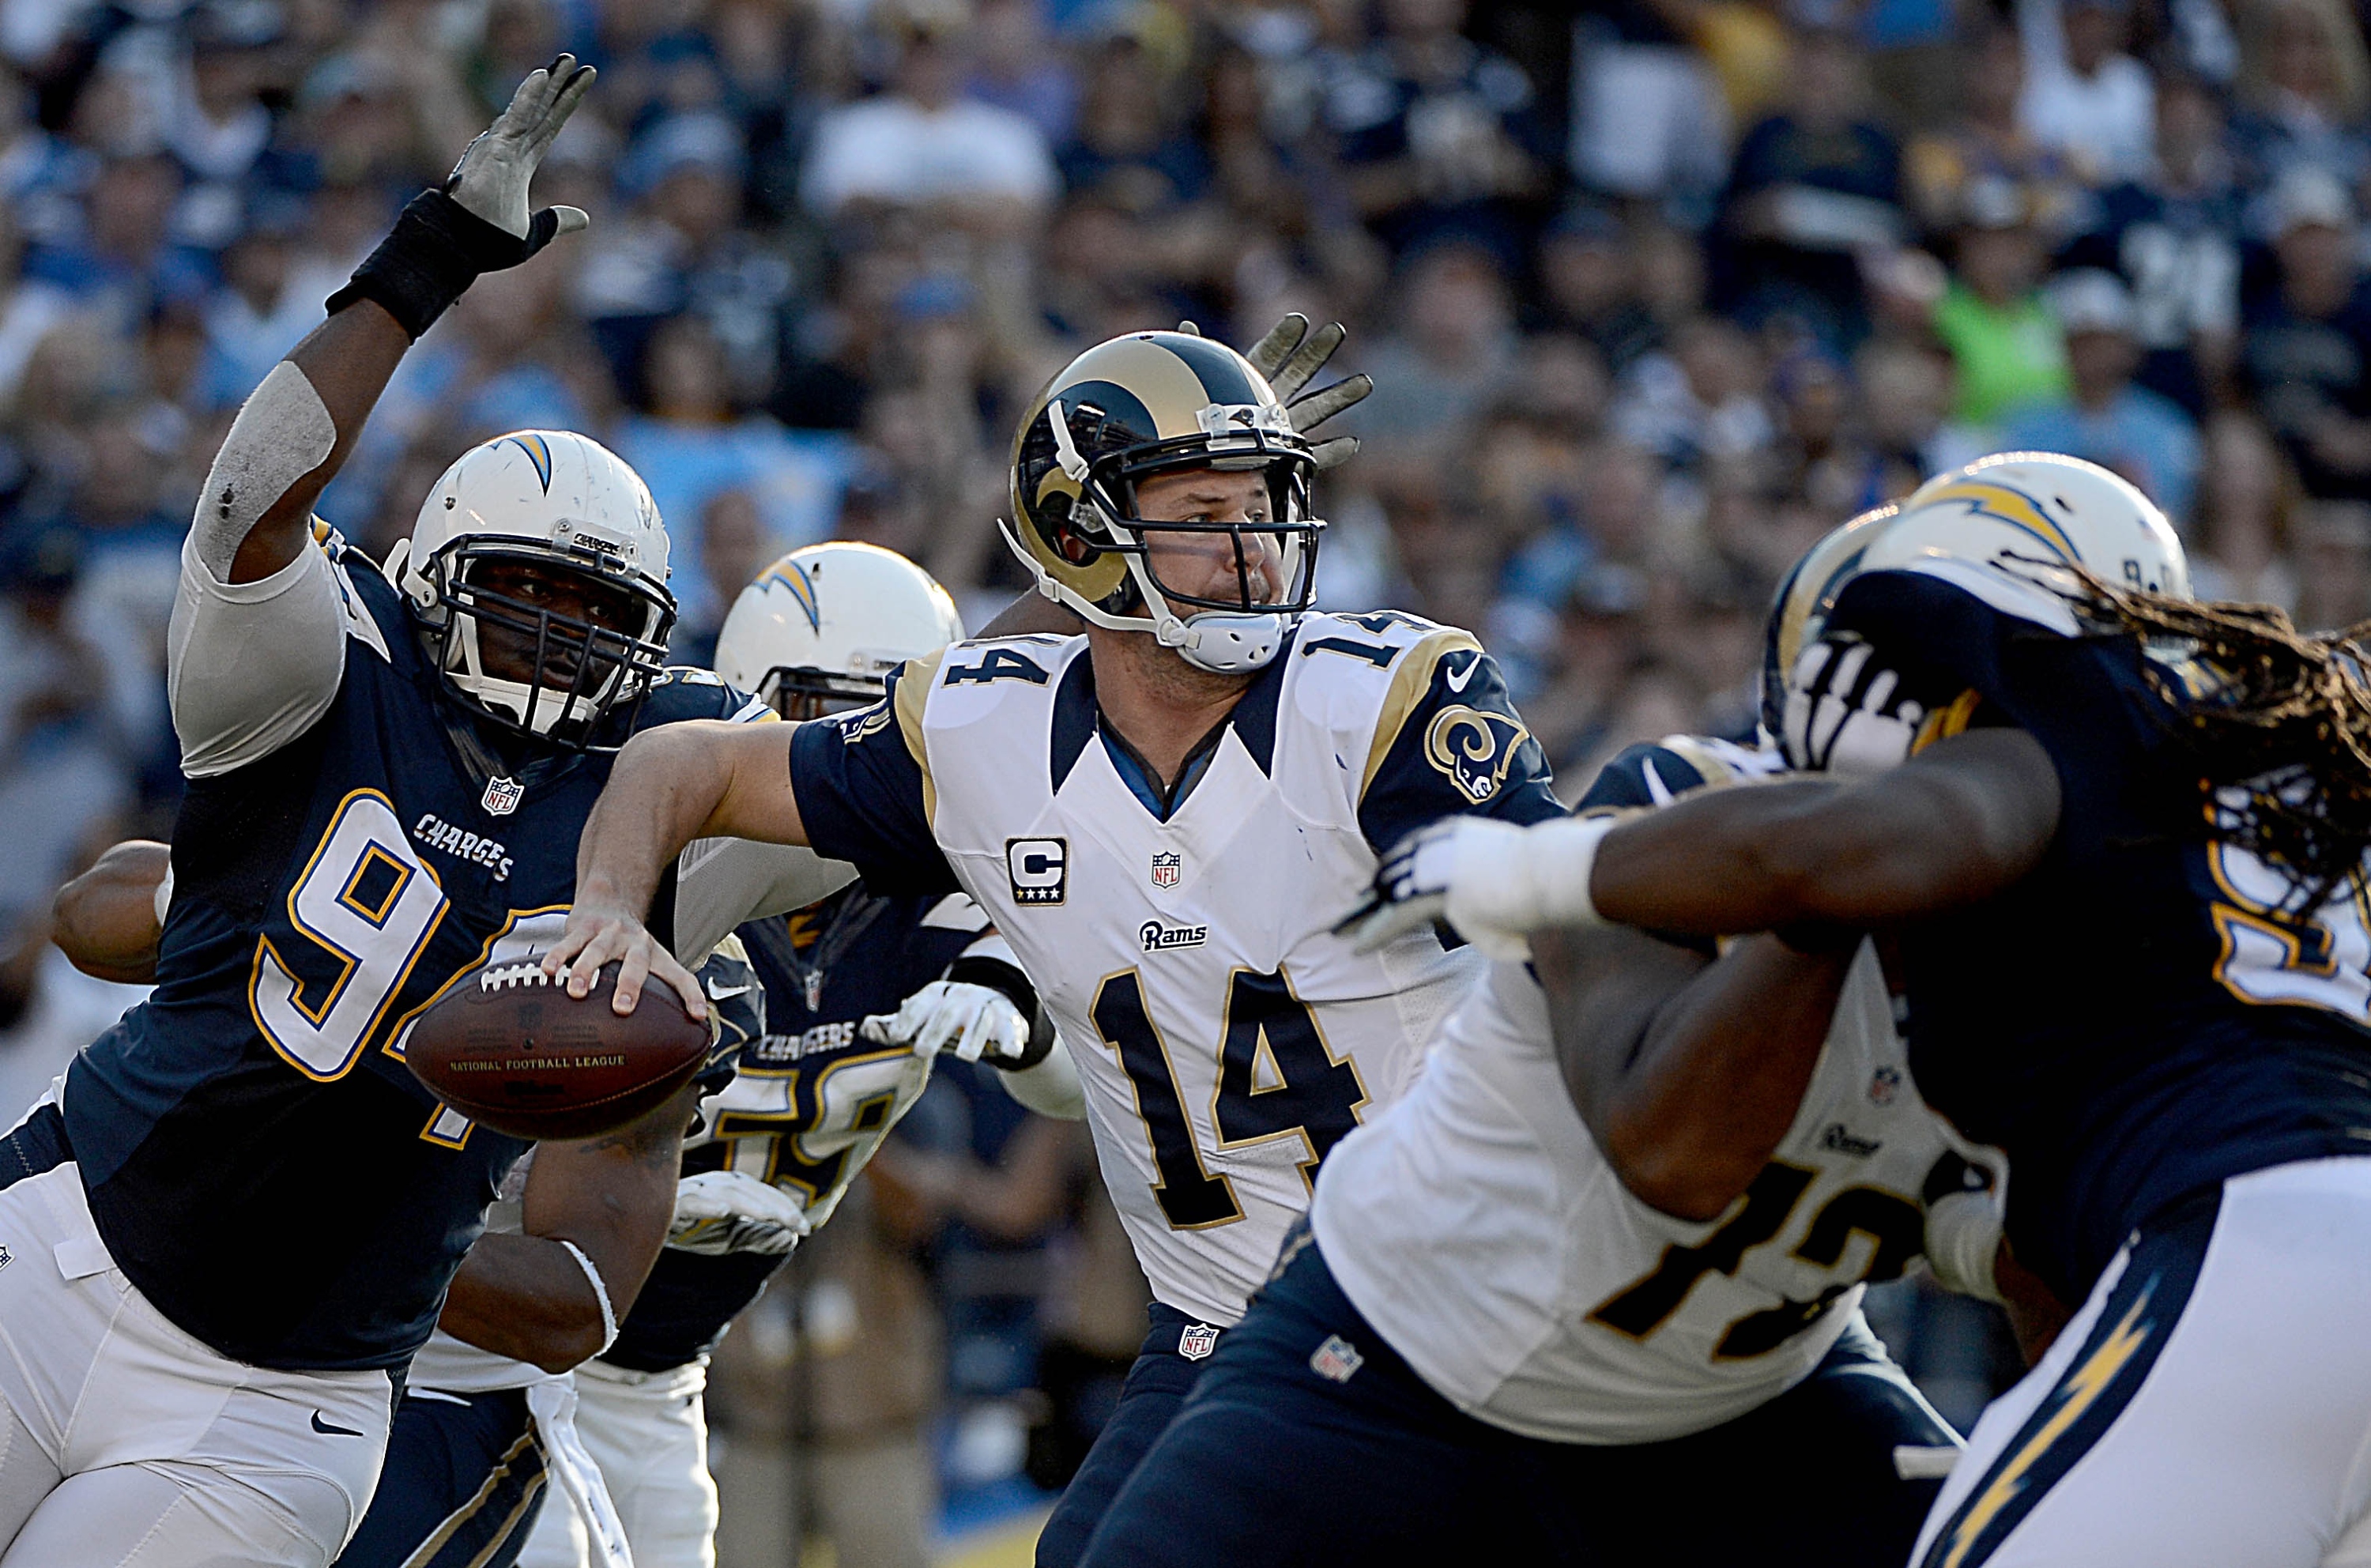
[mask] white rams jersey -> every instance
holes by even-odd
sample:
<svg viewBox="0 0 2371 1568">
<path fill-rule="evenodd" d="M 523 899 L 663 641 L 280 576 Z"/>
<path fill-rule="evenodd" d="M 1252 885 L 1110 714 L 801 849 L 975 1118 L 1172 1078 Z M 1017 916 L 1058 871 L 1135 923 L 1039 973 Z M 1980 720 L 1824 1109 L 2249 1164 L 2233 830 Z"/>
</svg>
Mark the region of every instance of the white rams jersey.
<svg viewBox="0 0 2371 1568">
<path fill-rule="evenodd" d="M 1232 1324 L 1273 1262 L 1287 1228 L 1306 1207 L 1318 1163 L 1355 1125 L 1403 1092 L 1435 1024 L 1479 969 L 1475 954 L 1447 951 L 1428 930 L 1364 956 L 1328 928 L 1359 897 L 1383 849 L 1424 822 L 1463 809 L 1532 821 L 1557 813 L 1538 748 L 1507 703 L 1497 670 L 1466 633 L 1389 613 L 1358 617 L 1310 617 L 1183 770 L 1187 785 L 1168 801 L 1099 721 L 1086 639 L 1026 638 L 962 644 L 906 667 L 881 707 L 804 727 L 792 756 L 800 810 L 817 849 L 883 876 L 949 877 L 979 902 L 1018 956 L 1077 1064 L 1103 1171 L 1157 1299 L 1214 1323 Z"/>
<path fill-rule="evenodd" d="M 1894 1278 L 1925 1250 L 1925 1203 L 1930 1192 L 1962 1191 L 1971 1154 L 1916 1095 L 1875 951 L 1865 942 L 1848 977 L 1820 1060 L 1788 1132 L 1746 1193 L 1716 1220 L 1690 1223 L 1648 1207 L 1625 1189 L 1575 1110 L 1555 1052 L 1544 992 L 1524 963 L 1498 963 L 1454 1012 L 1410 1093 L 1336 1150 L 1315 1197 L 1312 1225 L 1331 1272 L 1360 1311 L 1434 1389 L 1475 1417 L 1535 1439 L 1636 1445 L 1683 1435 L 1737 1418 L 1790 1387 L 1816 1366 L 1852 1318 L 1867 1281 Z M 1636 781 L 1640 802 L 1698 784 L 1703 775 L 1751 766 L 1735 749 L 1672 742 L 1626 754 L 1606 771 Z M 1605 801 L 1603 778 L 1583 807 Z"/>
</svg>

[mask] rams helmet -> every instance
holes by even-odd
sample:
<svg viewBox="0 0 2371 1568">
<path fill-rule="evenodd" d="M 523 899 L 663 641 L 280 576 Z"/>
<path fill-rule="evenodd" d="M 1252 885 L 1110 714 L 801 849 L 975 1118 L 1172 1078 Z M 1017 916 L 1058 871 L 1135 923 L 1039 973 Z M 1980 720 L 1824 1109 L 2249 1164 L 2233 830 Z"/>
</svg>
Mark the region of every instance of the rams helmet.
<svg viewBox="0 0 2371 1568">
<path fill-rule="evenodd" d="M 574 749 L 616 749 L 593 744 L 606 717 L 637 704 L 663 665 L 677 607 L 668 584 L 668 540 L 655 503 L 634 469 L 596 442 L 571 431 L 521 431 L 489 441 L 463 455 L 441 477 L 422 505 L 412 535 L 391 550 L 386 570 L 428 635 L 434 659 L 448 691 L 497 725 Z M 513 561 L 578 578 L 617 608 L 608 624 L 599 624 L 488 589 L 481 581 L 488 566 Z M 492 673 L 486 654 L 490 631 L 523 658 L 533 678 L 511 680 Z"/>
<path fill-rule="evenodd" d="M 1014 448 L 1007 542 L 1031 571 L 1040 593 L 1107 629 L 1150 632 L 1196 666 L 1223 674 L 1258 669 L 1273 660 L 1290 626 L 1311 606 L 1321 522 L 1309 515 L 1312 451 L 1266 381 L 1239 352 L 1209 340 L 1179 332 L 1148 331 L 1113 339 L 1082 353 L 1051 381 L 1023 420 Z M 1262 523 L 1146 522 L 1137 514 L 1137 485 L 1152 475 L 1196 468 L 1262 472 L 1271 498 L 1270 519 Z M 1238 592 L 1227 597 L 1197 596 L 1162 583 L 1146 548 L 1146 531 L 1231 535 L 1235 548 Z M 1245 547 L 1262 536 L 1273 540 L 1281 557 L 1282 594 L 1255 599 L 1245 568 Z"/>
<path fill-rule="evenodd" d="M 965 635 L 960 617 L 947 592 L 922 569 L 893 551 L 864 543 L 832 542 L 800 549 L 780 558 L 742 591 L 723 623 L 715 650 L 715 671 L 730 684 L 760 697 L 786 720 L 803 720 L 878 700 L 885 693 L 886 673 L 904 661 L 923 657 Z"/>
</svg>

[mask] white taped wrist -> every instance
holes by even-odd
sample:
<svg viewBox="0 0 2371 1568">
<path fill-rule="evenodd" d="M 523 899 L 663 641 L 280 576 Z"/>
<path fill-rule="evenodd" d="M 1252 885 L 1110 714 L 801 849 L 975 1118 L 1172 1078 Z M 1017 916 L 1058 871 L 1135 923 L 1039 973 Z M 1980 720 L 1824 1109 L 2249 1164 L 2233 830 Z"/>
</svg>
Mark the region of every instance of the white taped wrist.
<svg viewBox="0 0 2371 1568">
<path fill-rule="evenodd" d="M 1548 927 L 1602 924 L 1590 895 L 1589 882 L 1598 844 L 1617 824 L 1617 818 L 1557 819 L 1518 830 L 1475 834 L 1461 842 L 1445 912 L 1450 923 L 1472 940 L 1477 928 L 1518 937 Z"/>
<path fill-rule="evenodd" d="M 596 1297 L 604 1330 L 604 1338 L 596 1356 L 610 1348 L 619 1337 L 619 1326 L 608 1291 L 597 1268 L 581 1248 L 572 1241 L 562 1239 L 554 1239 L 575 1261 L 582 1269 Z"/>
<path fill-rule="evenodd" d="M 168 860 L 164 876 L 155 890 L 153 906 L 156 924 L 160 930 L 164 926 L 169 907 L 173 890 L 174 879 L 172 868 Z"/>
<path fill-rule="evenodd" d="M 1574 926 L 1604 924 L 1596 908 L 1590 890 L 1594 860 L 1602 839 L 1621 824 L 1618 817 L 1595 817 L 1584 819 L 1562 819 L 1534 825 L 1526 832 L 1530 870 L 1543 926 Z"/>
</svg>

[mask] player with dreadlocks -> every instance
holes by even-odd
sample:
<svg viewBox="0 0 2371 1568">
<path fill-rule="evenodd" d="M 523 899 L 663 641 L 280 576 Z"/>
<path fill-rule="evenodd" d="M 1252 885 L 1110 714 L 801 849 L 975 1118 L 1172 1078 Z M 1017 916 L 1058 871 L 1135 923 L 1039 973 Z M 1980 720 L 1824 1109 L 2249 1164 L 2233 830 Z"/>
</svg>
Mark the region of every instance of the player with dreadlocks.
<svg viewBox="0 0 2371 1568">
<path fill-rule="evenodd" d="M 1481 941 L 1607 920 L 1686 935 L 1768 931 L 1812 947 L 1837 930 L 1889 932 L 1909 992 L 1911 1067 L 1926 1102 L 2009 1158 L 2007 1232 L 2017 1259 L 2078 1310 L 2031 1374 L 1987 1411 L 1927 1521 L 1914 1562 L 1921 1568 L 2362 1568 L 2371 1554 L 2371 689 L 2353 635 L 2304 636 L 2273 610 L 2190 602 L 2178 547 L 2157 511 L 2121 479 L 2069 458 L 2023 454 L 1990 458 L 1927 484 L 1822 581 L 1801 591 L 1770 721 L 1796 767 L 1848 776 L 1723 791 L 1636 819 L 1562 820 L 1525 829 L 1467 822 L 1428 829 L 1386 860 L 1365 919 L 1370 938 L 1440 914 Z"/>
</svg>

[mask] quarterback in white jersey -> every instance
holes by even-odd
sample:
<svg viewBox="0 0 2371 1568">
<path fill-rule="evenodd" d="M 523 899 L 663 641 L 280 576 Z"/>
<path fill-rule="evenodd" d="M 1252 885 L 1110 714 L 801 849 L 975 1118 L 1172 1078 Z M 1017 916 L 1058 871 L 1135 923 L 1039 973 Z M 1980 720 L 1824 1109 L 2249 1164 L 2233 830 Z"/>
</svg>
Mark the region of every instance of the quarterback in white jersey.
<svg viewBox="0 0 2371 1568">
<path fill-rule="evenodd" d="M 689 985 L 639 924 L 671 841 L 720 833 L 813 847 L 857 864 L 876 887 L 968 892 L 1008 940 L 1074 1055 L 1107 1182 L 1154 1290 L 1153 1330 L 1122 1405 L 1039 1544 L 1040 1563 L 1073 1562 L 1094 1518 L 1260 1281 L 1332 1146 L 1406 1087 L 1428 1033 L 1480 963 L 1425 930 L 1366 955 L 1327 928 L 1405 831 L 1458 812 L 1530 823 L 1560 813 L 1541 752 L 1509 703 L 1498 669 L 1467 634 L 1400 614 L 1308 615 L 1310 567 L 1321 525 L 1305 515 L 1313 453 L 1266 381 L 1241 355 L 1194 335 L 1144 332 L 1097 346 L 1056 377 L 1024 424 L 1013 474 L 1019 547 L 1044 586 L 1090 622 L 1087 634 L 969 641 L 901 669 L 885 702 L 752 748 L 709 726 L 678 745 L 629 750 L 584 837 L 579 904 L 551 964 L 577 976 L 616 956 L 626 1006 L 653 969 L 682 990 Z"/>
<path fill-rule="evenodd" d="M 1498 961 L 1446 1022 L 1411 1091 L 1343 1144 L 1320 1180 L 1308 1227 L 1185 1410 L 1115 1502 L 1085 1558 L 1098 1564 L 1312 1564 L 1354 1560 L 1897 1565 L 1957 1450 L 1956 1439 L 1885 1357 L 1856 1311 L 1865 1281 L 1892 1278 L 1926 1252 L 1987 1289 L 1998 1240 L 1996 1156 L 1959 1143 L 1910 1084 L 1881 968 L 1868 942 L 1810 957 L 1765 945 L 1717 960 L 1631 934 L 1611 958 L 1541 968 L 1567 995 L 1557 1009 L 1527 962 Z M 1582 807 L 1644 805 L 1770 770 L 1765 757 L 1718 744 L 1677 739 L 1625 754 L 1601 776 Z M 1667 1084 L 1615 1109 L 1602 1079 L 1625 1070 Z M 1767 1100 L 1758 1141 L 1736 1107 Z"/>
</svg>

